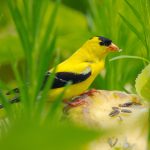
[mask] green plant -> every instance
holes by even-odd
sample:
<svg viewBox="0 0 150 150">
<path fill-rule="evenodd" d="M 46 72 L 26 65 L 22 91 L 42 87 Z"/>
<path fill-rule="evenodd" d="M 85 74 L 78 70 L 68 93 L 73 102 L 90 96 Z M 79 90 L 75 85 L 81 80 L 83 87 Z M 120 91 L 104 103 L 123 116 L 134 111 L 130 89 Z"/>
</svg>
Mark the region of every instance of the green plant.
<svg viewBox="0 0 150 150">
<path fill-rule="evenodd" d="M 57 0 L 54 4 L 48 0 L 43 1 L 37 0 L 30 1 L 28 0 L 17 1 L 7 0 L 7 2 L 13 21 L 15 25 L 25 58 L 24 63 L 22 66 L 23 70 L 22 72 L 19 71 L 18 66 L 18 62 L 16 62 L 14 50 L 10 48 L 11 61 L 13 70 L 17 81 L 17 85 L 21 91 L 19 95 L 13 95 L 13 99 L 15 97 L 21 101 L 21 103 L 12 105 L 9 102 L 9 98 L 5 94 L 4 89 L 8 90 L 4 83 L 1 82 L 0 86 L 2 90 L 0 93 L 0 100 L 5 109 L 1 109 L 0 111 L 5 111 L 7 118 L 1 119 L 0 123 L 0 127 L 1 137 L 0 144 L 2 149 L 46 149 L 48 148 L 57 150 L 61 148 L 66 150 L 73 149 L 81 149 L 86 143 L 99 135 L 97 132 L 84 128 L 76 126 L 68 121 L 60 122 L 62 110 L 59 109 L 63 107 L 61 102 L 63 93 L 51 104 L 47 104 L 48 94 L 54 77 L 55 71 L 54 71 L 49 79 L 47 84 L 42 92 L 40 90 L 43 83 L 44 76 L 49 68 L 50 64 L 54 61 L 54 66 L 56 66 L 59 61 L 59 57 L 57 55 L 56 59 L 53 59 L 55 47 L 57 36 L 56 19 L 58 10 L 60 4 L 60 0 Z M 49 10 L 49 6 L 53 4 L 53 8 L 50 14 Z M 68 138 L 73 138 L 69 143 Z M 49 18 L 45 21 L 45 17 Z M 26 147 L 24 147 L 25 143 L 27 143 Z M 45 30 L 41 30 L 42 27 Z"/>
<path fill-rule="evenodd" d="M 81 42 L 90 35 L 102 35 L 112 39 L 114 43 L 118 45 L 122 50 L 117 57 L 113 53 L 106 58 L 106 69 L 104 73 L 97 78 L 91 87 L 112 90 L 123 90 L 131 93 L 135 93 L 135 80 L 138 74 L 150 61 L 150 52 L 149 54 L 150 44 L 149 40 L 150 34 L 149 24 L 150 14 L 150 4 L 149 0 L 144 0 L 134 1 L 124 0 L 120 1 L 116 0 L 89 0 L 84 2 L 90 5 L 88 6 L 86 12 L 86 16 L 61 4 L 59 0 L 53 1 L 46 0 L 42 1 L 38 0 L 8 0 L 4 7 L 6 12 L 8 8 L 9 10 L 8 20 L 1 15 L 3 11 L 0 6 L 0 25 L 1 32 L 4 27 L 8 29 L 12 27 L 10 17 L 12 19 L 16 28 L 17 34 L 11 36 L 6 34 L 7 40 L 0 36 L 1 40 L 0 44 L 1 52 L 5 52 L 5 44 L 11 45 L 7 55 L 8 59 L 5 60 L 6 53 L 0 56 L 2 63 L 2 60 L 11 62 L 17 85 L 20 90 L 20 96 L 21 104 L 10 105 L 8 101 L 9 98 L 5 95 L 5 91 L 12 89 L 1 81 L 0 84 L 0 101 L 4 106 L 7 119 L 1 119 L 0 127 L 2 132 L 0 132 L 2 138 L 0 141 L 1 148 L 5 149 L 16 148 L 21 149 L 27 139 L 30 147 L 28 148 L 37 149 L 42 149 L 41 144 L 45 148 L 48 146 L 58 149 L 61 144 L 61 149 L 79 149 L 91 140 L 99 135 L 99 132 L 92 131 L 88 129 L 80 128 L 69 122 L 64 121 L 60 123 L 60 119 L 62 104 L 60 103 L 62 95 L 60 95 L 54 103 L 47 106 L 46 102 L 48 94 L 55 72 L 54 72 L 43 92 L 41 94 L 40 89 L 45 73 L 51 65 L 57 66 L 59 59 L 63 59 L 68 55 L 71 54 L 74 48 L 80 47 Z M 65 14 L 73 12 L 76 17 L 75 21 L 79 20 L 77 27 L 70 24 L 76 24 L 66 14 L 66 18 L 61 17 L 64 16 L 58 12 L 59 7 L 64 9 L 60 10 Z M 58 52 L 56 44 L 58 40 L 61 47 L 71 49 L 71 51 L 61 51 L 60 58 L 56 53 Z M 18 60 L 18 56 L 24 59 L 20 69 L 20 63 Z M 56 22 L 57 15 L 63 20 Z M 72 39 L 72 44 L 68 43 L 68 39 Z M 61 22 L 65 23 L 60 27 L 63 29 L 59 30 Z M 60 138 L 59 145 L 56 140 Z M 18 50 L 23 52 L 17 54 Z M 52 137 L 56 134 L 59 137 Z M 85 16 L 87 20 L 87 25 L 85 21 Z M 23 137 L 17 140 L 16 139 L 21 136 Z M 57 38 L 61 35 L 61 39 Z M 56 55 L 56 59 L 52 57 Z M 68 11 L 65 11 L 67 7 Z"/>
<path fill-rule="evenodd" d="M 141 19 L 137 20 L 137 14 L 136 15 L 134 14 L 135 10 L 136 9 L 133 7 L 138 7 L 139 3 L 139 1 L 137 5 L 136 1 L 131 2 L 134 3 L 134 6 L 130 5 L 129 2 L 125 1 L 120 1 L 114 0 L 116 1 L 107 1 L 109 0 L 103 1 L 99 1 L 95 0 L 93 1 L 89 0 L 90 8 L 88 11 L 88 13 L 87 17 L 89 21 L 89 26 L 91 29 L 92 34 L 100 35 L 98 34 L 100 34 L 111 38 L 109 39 L 113 39 L 113 42 L 117 44 L 122 50 L 122 52 L 118 53 L 118 56 L 127 55 L 131 55 L 127 58 L 131 58 L 131 59 L 121 59 L 114 61 L 109 62 L 110 59 L 114 57 L 114 55 L 111 55 L 107 58 L 106 63 L 106 75 L 103 77 L 98 77 L 97 80 L 99 84 L 96 86 L 107 89 L 116 89 L 125 90 L 129 92 L 127 87 L 130 85 L 132 86 L 132 92 L 134 92 L 134 86 L 137 75 L 143 67 L 145 62 L 140 61 L 136 60 L 136 66 L 135 64 L 135 60 L 133 59 L 132 58 L 139 57 L 143 57 L 143 59 L 149 59 L 148 49 L 145 49 L 145 48 L 147 44 L 143 44 L 139 38 L 140 37 L 145 35 L 140 33 L 142 32 L 141 25 Z M 148 33 L 149 32 L 146 26 L 142 23 L 143 30 L 145 30 L 144 32 Z M 131 22 L 135 24 L 131 26 L 130 20 L 132 20 Z M 138 17 L 138 18 L 142 16 L 143 14 L 139 13 L 141 16 Z M 127 67 L 127 64 L 131 64 L 129 65 Z M 143 8 L 141 8 L 142 12 Z M 138 29 L 139 31 L 136 30 Z"/>
<path fill-rule="evenodd" d="M 90 10 L 88 13 L 87 17 L 89 21 L 89 26 L 92 33 L 97 35 L 101 34 L 112 38 L 119 46 L 121 45 L 122 52 L 116 57 L 112 56 L 114 55 L 108 57 L 106 61 L 106 75 L 102 77 L 98 77 L 95 86 L 107 89 L 115 89 L 124 90 L 128 92 L 135 92 L 135 81 L 139 73 L 146 65 L 150 63 L 150 27 L 149 29 L 150 21 L 150 0 L 141 0 L 137 2 L 136 0 L 131 1 L 127 0 L 119 1 L 115 0 L 96 1 L 98 0 L 89 0 L 89 4 Z M 147 80 L 144 77 L 143 80 Z"/>
</svg>

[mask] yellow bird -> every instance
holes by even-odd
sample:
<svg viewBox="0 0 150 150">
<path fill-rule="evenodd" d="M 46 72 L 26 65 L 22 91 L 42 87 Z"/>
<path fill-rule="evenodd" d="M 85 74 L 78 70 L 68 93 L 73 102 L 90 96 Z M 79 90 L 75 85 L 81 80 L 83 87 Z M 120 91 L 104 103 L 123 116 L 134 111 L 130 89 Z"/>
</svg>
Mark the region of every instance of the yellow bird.
<svg viewBox="0 0 150 150">
<path fill-rule="evenodd" d="M 64 99 L 70 99 L 83 93 L 87 90 L 93 81 L 100 72 L 104 67 L 104 60 L 106 56 L 109 52 L 114 52 L 119 50 L 119 49 L 115 44 L 114 45 L 110 39 L 100 36 L 95 36 L 84 43 L 82 47 L 78 49 L 75 53 L 66 60 L 58 65 L 56 69 L 56 72 L 53 83 L 51 88 L 52 88 L 50 92 L 49 91 L 50 101 L 51 101 L 55 99 L 61 92 L 63 92 L 65 86 L 70 80 L 72 83 L 66 91 L 64 95 Z M 47 81 L 50 76 L 53 69 L 53 68 L 49 71 L 48 71 L 46 75 L 42 85 L 41 90 L 44 88 Z M 20 89 L 16 88 L 13 91 L 18 93 Z M 89 91 L 85 94 L 90 94 L 94 91 Z M 11 103 L 18 102 L 18 99 L 16 99 Z M 74 105 L 73 102 L 72 105 Z"/>
<path fill-rule="evenodd" d="M 66 60 L 58 65 L 56 71 L 55 77 L 53 83 L 51 92 L 49 94 L 51 99 L 53 100 L 57 96 L 64 90 L 64 86 L 71 80 L 72 84 L 66 91 L 64 97 L 64 99 L 69 99 L 73 97 L 77 96 L 81 94 L 87 90 L 93 81 L 100 72 L 104 67 L 104 59 L 109 52 L 112 52 L 120 50 L 119 49 L 116 45 L 112 43 L 112 41 L 107 38 L 101 36 L 97 36 L 90 39 L 86 42 L 84 43 L 82 47 L 78 49 L 75 53 Z M 43 86 L 43 88 L 48 79 L 51 74 L 52 69 L 48 71 L 44 81 Z M 91 92 L 93 91 L 89 91 L 89 93 Z"/>
</svg>

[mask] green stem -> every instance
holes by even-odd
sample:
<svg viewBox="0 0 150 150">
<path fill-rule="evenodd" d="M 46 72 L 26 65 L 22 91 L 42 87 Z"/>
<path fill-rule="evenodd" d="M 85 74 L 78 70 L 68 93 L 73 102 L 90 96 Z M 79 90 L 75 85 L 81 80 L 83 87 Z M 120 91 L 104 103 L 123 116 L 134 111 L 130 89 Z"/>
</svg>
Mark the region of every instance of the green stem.
<svg viewBox="0 0 150 150">
<path fill-rule="evenodd" d="M 122 55 L 120 56 L 114 57 L 109 60 L 110 61 L 112 61 L 122 59 L 136 59 L 144 61 L 147 63 L 150 63 L 150 61 L 145 58 L 138 56 L 134 56 L 126 55 Z"/>
</svg>

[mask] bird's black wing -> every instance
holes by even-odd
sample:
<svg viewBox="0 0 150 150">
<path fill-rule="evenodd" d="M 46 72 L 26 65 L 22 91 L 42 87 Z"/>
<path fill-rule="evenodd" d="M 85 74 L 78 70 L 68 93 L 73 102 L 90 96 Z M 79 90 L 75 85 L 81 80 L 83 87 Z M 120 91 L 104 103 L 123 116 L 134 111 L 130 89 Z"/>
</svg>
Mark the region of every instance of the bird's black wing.
<svg viewBox="0 0 150 150">
<path fill-rule="evenodd" d="M 20 101 L 20 97 L 18 96 L 19 97 L 15 97 L 7 102 L 11 103 L 9 104 L 19 103 Z M 4 107 L 1 103 L 0 105 L 0 109 L 4 108 Z"/>
<path fill-rule="evenodd" d="M 11 90 L 6 93 L 6 95 L 8 95 L 20 93 L 19 88 L 15 88 Z"/>
<path fill-rule="evenodd" d="M 67 72 L 57 72 L 55 75 L 52 86 L 51 88 L 53 89 L 63 87 L 64 87 L 70 80 L 72 84 L 74 84 L 79 83 L 84 81 L 88 78 L 89 78 L 91 74 L 91 70 L 85 73 L 77 74 L 79 73 Z M 47 72 L 47 73 L 44 80 L 42 87 L 42 89 L 43 89 L 51 74 L 51 72 Z"/>
<path fill-rule="evenodd" d="M 64 87 L 70 80 L 72 84 L 74 84 L 79 83 L 84 81 L 88 78 L 89 78 L 91 74 L 91 70 L 90 70 L 86 72 L 85 72 L 78 74 L 80 73 L 66 72 L 58 72 L 56 73 L 54 78 L 53 81 L 51 88 L 53 89 L 63 87 Z M 52 73 L 51 72 L 47 72 L 44 78 L 43 84 L 42 85 L 41 89 L 42 91 L 45 86 L 48 80 Z M 6 93 L 6 95 L 16 94 L 18 93 L 19 95 L 20 91 L 19 88 L 15 88 L 11 90 Z"/>
<path fill-rule="evenodd" d="M 51 88 L 53 89 L 63 87 L 69 82 L 71 81 L 72 84 L 74 84 L 82 82 L 89 78 L 91 75 L 91 70 L 88 70 L 88 71 L 80 73 L 79 75 L 79 73 L 67 72 L 57 72 L 55 75 Z M 7 92 L 6 95 L 17 94 L 17 96 L 16 96 L 8 102 L 12 103 L 11 104 L 20 102 L 20 99 L 18 95 L 20 92 L 19 88 L 16 88 L 12 89 L 13 90 Z M 52 73 L 51 72 L 47 72 L 44 79 L 41 89 L 42 91 L 45 86 L 48 80 Z M 2 106 L 4 105 L 0 104 L 0 109 L 4 107 Z"/>
</svg>

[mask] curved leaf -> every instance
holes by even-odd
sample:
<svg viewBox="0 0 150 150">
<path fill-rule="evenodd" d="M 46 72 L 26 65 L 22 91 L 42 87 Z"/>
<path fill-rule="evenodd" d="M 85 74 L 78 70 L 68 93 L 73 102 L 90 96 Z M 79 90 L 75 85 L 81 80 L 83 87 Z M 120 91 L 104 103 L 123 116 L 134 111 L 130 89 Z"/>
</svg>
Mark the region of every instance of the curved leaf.
<svg viewBox="0 0 150 150">
<path fill-rule="evenodd" d="M 138 76 L 136 80 L 136 84 L 135 85 L 137 93 L 146 100 L 149 100 L 150 102 L 150 64 L 147 66 L 146 66 Z"/>
</svg>

